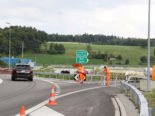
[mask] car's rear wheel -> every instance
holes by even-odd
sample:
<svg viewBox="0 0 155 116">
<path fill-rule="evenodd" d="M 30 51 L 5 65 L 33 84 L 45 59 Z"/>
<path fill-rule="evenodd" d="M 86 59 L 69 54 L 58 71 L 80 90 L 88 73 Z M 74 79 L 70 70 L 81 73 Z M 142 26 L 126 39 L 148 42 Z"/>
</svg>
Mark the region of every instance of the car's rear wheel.
<svg viewBox="0 0 155 116">
<path fill-rule="evenodd" d="M 28 78 L 29 81 L 33 81 L 33 78 Z"/>
<path fill-rule="evenodd" d="M 13 81 L 15 81 L 15 77 L 12 76 L 11 79 Z"/>
</svg>

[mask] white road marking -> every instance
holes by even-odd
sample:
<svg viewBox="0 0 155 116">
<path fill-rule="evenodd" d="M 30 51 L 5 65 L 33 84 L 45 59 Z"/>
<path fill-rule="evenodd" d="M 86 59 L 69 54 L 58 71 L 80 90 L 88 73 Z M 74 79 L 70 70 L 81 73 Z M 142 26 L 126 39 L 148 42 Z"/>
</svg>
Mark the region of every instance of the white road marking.
<svg viewBox="0 0 155 116">
<path fill-rule="evenodd" d="M 78 93 L 90 90 L 102 88 L 107 86 L 100 86 L 98 87 L 94 87 L 85 89 L 79 90 L 72 92 L 66 93 L 55 97 L 55 99 L 61 98 L 67 96 L 77 93 Z M 46 100 L 35 106 L 25 111 L 25 114 L 29 114 L 38 109 L 42 107 L 47 104 L 48 104 L 49 99 L 47 100 Z M 16 114 L 15 116 L 20 116 L 20 114 Z"/>
<path fill-rule="evenodd" d="M 0 84 L 4 82 L 2 81 L 4 80 L 0 79 Z"/>
<path fill-rule="evenodd" d="M 115 111 L 115 116 L 120 116 L 120 113 L 119 108 L 114 98 L 111 98 Z"/>
<path fill-rule="evenodd" d="M 63 114 L 59 113 L 52 109 L 45 106 L 44 106 L 39 109 L 31 113 L 30 112 L 30 116 L 46 116 L 44 115 L 49 116 L 65 116 Z"/>
<path fill-rule="evenodd" d="M 44 79 L 38 79 L 36 80 L 41 80 L 47 82 L 51 84 L 54 84 L 55 88 L 56 86 L 56 90 L 55 94 L 58 95 L 61 93 L 61 89 L 59 85 L 58 84 L 48 80 Z"/>
</svg>

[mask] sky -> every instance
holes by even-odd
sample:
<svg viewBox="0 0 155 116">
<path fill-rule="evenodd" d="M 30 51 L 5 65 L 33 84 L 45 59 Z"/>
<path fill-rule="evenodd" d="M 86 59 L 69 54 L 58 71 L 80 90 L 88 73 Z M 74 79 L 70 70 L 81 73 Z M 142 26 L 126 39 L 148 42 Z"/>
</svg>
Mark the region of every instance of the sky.
<svg viewBox="0 0 155 116">
<path fill-rule="evenodd" d="M 17 25 L 20 26 L 30 26 L 34 27 L 39 30 L 45 31 L 49 34 L 55 33 L 62 34 L 85 34 L 83 33 L 93 34 L 116 35 L 114 36 L 126 37 L 147 38 L 148 28 L 148 0 L 0 0 L 0 28 L 8 27 L 7 21 L 13 26 Z M 151 28 L 150 37 L 155 39 L 155 0 L 151 0 Z"/>
</svg>

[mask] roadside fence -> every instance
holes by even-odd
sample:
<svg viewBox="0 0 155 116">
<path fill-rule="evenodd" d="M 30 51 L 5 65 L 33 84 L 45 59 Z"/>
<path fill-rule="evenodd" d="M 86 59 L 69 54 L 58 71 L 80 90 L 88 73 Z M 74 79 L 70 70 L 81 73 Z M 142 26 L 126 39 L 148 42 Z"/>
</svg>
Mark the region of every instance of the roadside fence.
<svg viewBox="0 0 155 116">
<path fill-rule="evenodd" d="M 74 78 L 75 74 L 70 74 L 60 73 L 46 72 L 34 72 L 34 75 L 38 76 L 37 77 L 52 78 L 58 79 L 69 80 L 74 80 Z M 105 75 L 93 74 L 87 74 L 86 78 L 87 82 L 97 82 L 102 84 L 100 85 L 106 85 L 106 77 Z M 117 87 L 118 84 L 120 84 L 120 80 L 118 80 L 117 75 L 116 77 L 112 77 L 110 81 L 110 85 L 113 86 Z"/>
<path fill-rule="evenodd" d="M 121 81 L 124 91 L 125 89 L 125 94 L 128 96 L 131 101 L 133 101 L 136 107 L 137 108 L 138 108 L 140 112 L 140 116 L 153 116 L 153 109 L 148 107 L 148 103 L 146 98 L 144 96 L 137 88 L 132 85 L 131 85 L 128 83 L 124 81 Z"/>
</svg>

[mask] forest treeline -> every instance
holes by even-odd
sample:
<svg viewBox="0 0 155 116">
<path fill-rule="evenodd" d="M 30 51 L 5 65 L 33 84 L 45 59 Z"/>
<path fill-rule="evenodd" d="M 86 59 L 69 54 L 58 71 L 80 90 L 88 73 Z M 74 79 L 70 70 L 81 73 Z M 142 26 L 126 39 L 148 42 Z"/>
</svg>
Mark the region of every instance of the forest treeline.
<svg viewBox="0 0 155 116">
<path fill-rule="evenodd" d="M 95 44 L 108 45 L 114 45 L 129 46 L 139 46 L 146 47 L 147 45 L 147 41 L 146 39 L 136 38 L 126 38 L 114 36 L 109 36 L 98 34 L 94 35 L 90 34 L 76 35 L 66 35 L 54 34 L 50 34 L 48 38 L 48 41 L 52 41 L 65 42 L 74 42 L 89 43 Z M 154 46 L 155 46 L 155 39 L 151 39 L 151 45 Z"/>
<path fill-rule="evenodd" d="M 115 45 L 134 46 L 139 46 L 146 47 L 147 45 L 147 41 L 146 39 L 132 38 L 125 38 L 114 36 L 109 36 L 98 34 L 94 35 L 90 34 L 74 35 L 70 35 L 54 34 L 48 34 L 44 31 L 37 30 L 36 28 L 30 27 L 14 26 L 10 26 L 12 27 L 0 28 L 0 54 L 8 54 L 9 50 L 9 40 L 11 37 L 11 55 L 14 56 L 21 54 L 22 42 L 24 43 L 24 51 L 31 51 L 35 53 L 40 53 L 45 51 L 41 51 L 41 45 L 45 45 L 46 46 L 47 41 L 55 42 L 53 41 L 62 42 L 74 42 L 89 43 L 94 44 L 111 45 Z M 65 53 L 65 49 L 64 46 L 60 45 L 51 45 L 50 48 L 51 51 L 46 50 L 45 52 L 47 53 L 54 54 L 60 54 Z M 151 45 L 154 46 L 155 46 L 155 39 L 151 39 Z M 63 50 L 63 52 L 60 52 L 60 50 Z"/>
<path fill-rule="evenodd" d="M 14 56 L 21 54 L 22 43 L 23 41 L 24 45 L 23 43 L 24 51 L 30 51 L 39 53 L 40 52 L 40 48 L 41 44 L 48 41 L 48 34 L 46 32 L 38 30 L 34 28 L 30 27 L 13 26 L 10 26 L 12 27 L 1 29 L 0 30 L 0 54 L 8 54 L 9 50 L 9 40 L 11 37 L 11 55 Z"/>
</svg>

